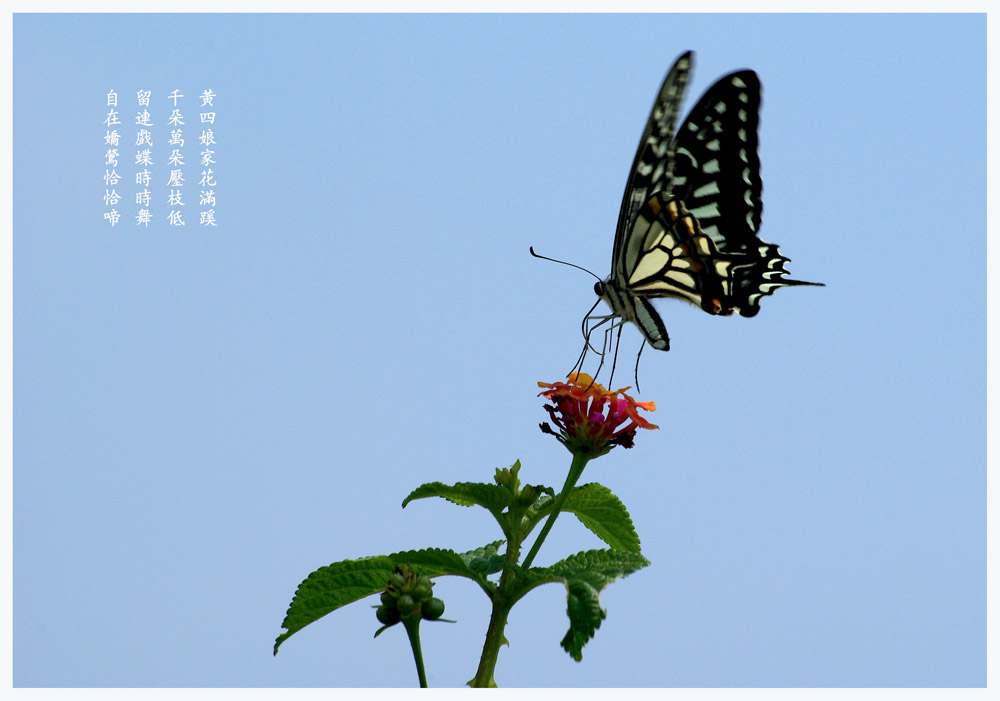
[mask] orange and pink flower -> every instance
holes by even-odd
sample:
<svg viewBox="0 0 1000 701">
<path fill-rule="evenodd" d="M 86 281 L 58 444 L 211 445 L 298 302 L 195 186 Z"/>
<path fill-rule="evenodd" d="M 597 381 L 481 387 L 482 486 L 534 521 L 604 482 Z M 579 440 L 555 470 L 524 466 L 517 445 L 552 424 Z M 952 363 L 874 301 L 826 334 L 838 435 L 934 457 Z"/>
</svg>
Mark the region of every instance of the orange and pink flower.
<svg viewBox="0 0 1000 701">
<path fill-rule="evenodd" d="M 539 424 L 544 432 L 554 435 L 572 452 L 582 452 L 596 457 L 609 451 L 615 445 L 631 448 L 638 428 L 658 429 L 638 414 L 638 410 L 655 411 L 655 402 L 639 402 L 624 392 L 631 387 L 609 391 L 585 373 L 573 373 L 568 378 L 569 382 L 542 383 L 538 381 L 538 386 L 546 389 L 539 394 L 553 403 L 544 407 L 560 431 L 556 431 L 547 423 Z"/>
</svg>

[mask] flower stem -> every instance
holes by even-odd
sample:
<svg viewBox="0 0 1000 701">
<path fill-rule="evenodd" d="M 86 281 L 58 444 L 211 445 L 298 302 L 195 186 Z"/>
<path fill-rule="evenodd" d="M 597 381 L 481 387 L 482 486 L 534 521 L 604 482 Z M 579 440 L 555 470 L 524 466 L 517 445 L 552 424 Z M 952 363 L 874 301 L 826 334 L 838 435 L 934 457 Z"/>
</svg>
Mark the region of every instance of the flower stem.
<svg viewBox="0 0 1000 701">
<path fill-rule="evenodd" d="M 475 677 L 468 683 L 471 688 L 496 688 L 496 684 L 493 676 L 501 644 L 507 643 L 504 632 L 511 604 L 495 597 L 492 612 L 480 661 Z"/>
<path fill-rule="evenodd" d="M 556 498 L 552 511 L 522 564 L 523 569 L 527 569 L 531 564 L 541 545 L 551 529 L 569 493 L 574 487 L 591 457 L 574 452 L 572 462 L 563 489 Z"/>
<path fill-rule="evenodd" d="M 508 614 L 516 601 L 508 596 L 517 578 L 512 568 L 508 567 L 503 569 L 496 589 L 491 596 L 493 606 L 479 665 L 475 676 L 467 684 L 473 688 L 496 688 L 496 684 L 493 676 L 500 648 L 504 644 L 509 644 L 504 635 Z M 509 535 L 505 559 L 506 564 L 516 565 L 520 556 L 521 542 L 522 536 L 519 529 L 515 527 Z"/>
<path fill-rule="evenodd" d="M 419 631 L 420 618 L 417 616 L 411 616 L 404 619 L 403 622 L 409 639 L 417 670 L 420 688 L 427 688 L 427 684 L 422 655 Z"/>
</svg>

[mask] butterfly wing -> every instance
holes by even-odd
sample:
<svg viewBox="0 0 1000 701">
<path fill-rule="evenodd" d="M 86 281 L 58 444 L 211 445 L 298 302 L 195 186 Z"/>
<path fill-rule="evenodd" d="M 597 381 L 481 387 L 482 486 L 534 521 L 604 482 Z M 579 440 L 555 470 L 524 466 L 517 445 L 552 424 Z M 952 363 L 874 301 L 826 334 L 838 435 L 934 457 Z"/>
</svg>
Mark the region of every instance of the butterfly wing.
<svg viewBox="0 0 1000 701">
<path fill-rule="evenodd" d="M 681 102 L 693 63 L 693 53 L 689 51 L 678 57 L 665 78 L 655 101 L 636 152 L 626 185 L 617 226 L 613 256 L 613 275 L 621 279 L 624 250 L 629 244 L 635 245 L 635 237 L 629 237 L 639 211 L 651 195 L 665 189 L 672 176 L 672 144 Z"/>
<path fill-rule="evenodd" d="M 668 152 L 672 157 L 672 177 L 640 207 L 627 235 L 618 260 L 619 282 L 627 293 L 643 297 L 679 297 L 712 314 L 753 316 L 758 313 L 760 300 L 782 286 L 817 284 L 786 279 L 785 258 L 776 247 L 757 238 L 762 213 L 760 168 L 757 135 L 761 85 L 754 71 L 742 70 L 721 78 L 703 95 L 679 129 Z"/>
<path fill-rule="evenodd" d="M 760 83 L 755 71 L 745 70 L 727 75 L 718 81 L 703 95 L 682 125 L 672 144 L 675 162 L 670 194 L 682 200 L 706 233 L 721 251 L 746 251 L 759 245 L 756 235 L 760 227 L 762 209 L 761 196 L 762 186 L 758 153 L 758 119 L 760 104 Z"/>
<path fill-rule="evenodd" d="M 635 156 L 623 198 L 615 241 L 611 276 L 597 286 L 599 295 L 610 305 L 613 315 L 636 324 L 653 348 L 669 350 L 669 340 L 664 324 L 648 299 L 670 296 L 691 302 L 710 314 L 756 316 L 761 299 L 782 286 L 819 284 L 786 279 L 785 258 L 776 246 L 756 237 L 761 224 L 761 183 L 757 136 L 760 102 L 760 82 L 753 70 L 736 71 L 715 82 L 700 99 L 674 136 L 673 131 L 693 60 L 691 51 L 679 56 L 661 86 Z"/>
<path fill-rule="evenodd" d="M 625 256 L 624 265 L 626 275 L 624 293 L 635 298 L 672 297 L 683 299 L 714 315 L 730 315 L 734 312 L 750 318 L 758 313 L 760 300 L 780 287 L 813 283 L 784 279 L 784 264 L 788 259 L 781 255 L 776 246 L 758 240 L 756 246 L 742 250 L 722 251 L 700 225 L 699 221 L 680 198 L 673 196 L 668 198 L 661 193 L 653 196 L 639 211 L 632 234 L 640 243 L 634 256 Z"/>
</svg>

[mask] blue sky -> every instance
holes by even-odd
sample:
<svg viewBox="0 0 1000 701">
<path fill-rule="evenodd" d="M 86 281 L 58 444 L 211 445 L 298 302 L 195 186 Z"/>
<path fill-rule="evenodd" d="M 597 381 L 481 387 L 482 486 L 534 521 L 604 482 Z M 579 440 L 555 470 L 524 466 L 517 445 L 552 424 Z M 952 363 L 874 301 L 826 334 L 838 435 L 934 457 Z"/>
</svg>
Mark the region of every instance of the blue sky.
<svg viewBox="0 0 1000 701">
<path fill-rule="evenodd" d="M 525 481 L 561 485 L 570 456 L 536 427 L 545 418 L 535 382 L 563 377 L 580 348 L 579 320 L 594 301 L 590 276 L 529 257 L 528 247 L 606 273 L 626 173 L 656 89 L 678 53 L 697 51 L 686 107 L 722 74 L 748 66 L 762 78 L 763 239 L 780 244 L 793 276 L 828 286 L 778 291 L 753 319 L 712 317 L 684 304 L 659 303 L 673 345 L 668 354 L 645 349 L 640 368 L 643 400 L 656 400 L 659 429 L 589 465 L 583 479 L 607 484 L 627 505 L 652 565 L 603 592 L 608 617 L 577 664 L 558 647 L 566 628 L 564 589 L 538 589 L 513 611 L 495 677 L 501 686 L 981 686 L 986 684 L 986 25 L 985 15 L 475 15 L 17 15 L 14 19 L 14 683 L 18 686 L 413 686 L 416 680 L 402 630 L 371 639 L 377 624 L 366 601 L 337 612 L 297 633 L 273 659 L 270 649 L 296 585 L 313 569 L 336 560 L 418 547 L 474 548 L 499 537 L 487 515 L 439 501 L 399 502 L 421 481 L 490 481 L 495 467 L 522 460 Z M 105 95 L 150 90 L 165 123 L 168 92 L 180 89 L 190 115 L 206 87 L 217 93 L 217 227 L 168 227 L 165 204 L 149 227 L 103 221 Z M 475 586 L 445 577 L 436 587 L 456 625 L 425 626 L 424 651 L 431 686 L 460 686 L 474 674 L 488 617 L 487 602 Z M 568 516 L 560 520 L 536 561 L 543 564 L 600 544 Z M 639 335 L 629 328 L 615 385 L 629 383 Z"/>
</svg>

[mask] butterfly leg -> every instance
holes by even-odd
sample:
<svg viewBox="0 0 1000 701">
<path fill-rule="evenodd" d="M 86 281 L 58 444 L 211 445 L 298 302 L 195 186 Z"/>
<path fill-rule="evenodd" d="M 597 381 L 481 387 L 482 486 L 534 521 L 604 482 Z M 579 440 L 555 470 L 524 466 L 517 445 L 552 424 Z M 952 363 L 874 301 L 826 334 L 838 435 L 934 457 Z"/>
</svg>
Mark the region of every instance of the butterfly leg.
<svg viewBox="0 0 1000 701">
<path fill-rule="evenodd" d="M 589 322 L 593 319 L 592 314 L 598 305 L 600 301 L 599 299 L 585 315 L 581 322 L 581 331 L 585 341 L 584 346 L 577 360 L 568 374 L 572 374 L 578 372 L 582 372 L 582 368 L 588 349 L 592 350 L 596 353 L 597 352 L 590 343 L 590 335 L 594 329 L 607 319 L 602 318 L 601 322 L 592 327 L 589 326 Z"/>
<path fill-rule="evenodd" d="M 588 349 L 599 355 L 603 355 L 604 351 L 599 351 L 591 344 L 591 335 L 593 331 L 615 317 L 611 316 L 601 316 L 599 317 L 591 316 L 589 312 L 584 318 L 582 324 L 582 331 L 585 341 L 584 346 L 576 362 L 569 373 L 582 372 L 583 366 Z M 588 323 L 595 320 L 599 320 L 592 326 Z"/>
<path fill-rule="evenodd" d="M 603 364 L 605 351 L 603 345 L 601 351 L 598 351 L 591 345 L 589 335 L 585 339 L 585 343 L 577 362 L 571 371 L 570 374 L 582 372 L 588 348 L 601 357 L 601 364 Z M 607 331 L 605 331 L 605 345 L 606 343 L 606 339 Z M 599 364 L 598 373 L 600 369 L 600 365 Z M 593 332 L 593 329 L 588 330 Z"/>
<path fill-rule="evenodd" d="M 642 352 L 646 344 L 645 338 L 643 338 L 642 344 L 638 353 L 635 368 L 635 373 L 636 391 L 637 393 L 641 390 L 639 389 L 638 372 L 639 361 Z"/>
<path fill-rule="evenodd" d="M 592 351 L 598 353 L 597 349 L 590 343 L 590 338 L 593 331 L 605 323 L 616 318 L 614 315 L 592 315 L 593 309 L 584 317 L 582 325 L 582 330 L 584 338 Z M 594 320 L 598 320 L 592 326 L 588 324 Z"/>
<path fill-rule="evenodd" d="M 568 375 L 571 375 L 580 371 L 582 367 L 589 345 L 589 341 L 586 339 L 583 348 L 577 360 L 574 365 L 571 369 Z"/>
<path fill-rule="evenodd" d="M 618 337 L 620 341 L 621 330 L 626 320 L 614 316 L 610 316 L 604 318 L 597 326 L 604 323 L 610 319 L 614 320 L 610 326 L 604 330 L 604 338 L 601 351 L 599 355 L 601 359 L 597 369 L 593 376 L 593 381 L 596 382 L 605 361 L 607 353 L 611 346 L 611 335 L 616 328 L 618 329 Z M 617 349 L 616 344 L 615 359 L 616 363 Z M 613 379 L 613 368 L 611 378 Z"/>
<path fill-rule="evenodd" d="M 615 341 L 615 351 L 614 353 L 612 367 L 608 382 L 610 388 L 613 383 L 613 377 L 616 366 L 618 352 L 620 345 L 620 339 L 624 322 L 617 323 L 618 331 Z M 614 325 L 608 329 L 609 333 L 614 327 Z"/>
<path fill-rule="evenodd" d="M 593 349 L 590 343 L 589 337 L 585 337 L 585 341 L 582 349 L 580 355 L 568 374 L 571 375 L 575 373 L 582 372 L 582 370 L 588 350 L 592 350 L 597 353 L 596 349 Z"/>
<path fill-rule="evenodd" d="M 604 336 L 602 344 L 602 348 L 600 354 L 600 362 L 597 369 L 592 378 L 592 383 L 595 382 L 603 366 L 609 342 L 609 334 L 615 325 L 612 326 L 604 330 Z"/>
</svg>

